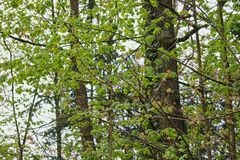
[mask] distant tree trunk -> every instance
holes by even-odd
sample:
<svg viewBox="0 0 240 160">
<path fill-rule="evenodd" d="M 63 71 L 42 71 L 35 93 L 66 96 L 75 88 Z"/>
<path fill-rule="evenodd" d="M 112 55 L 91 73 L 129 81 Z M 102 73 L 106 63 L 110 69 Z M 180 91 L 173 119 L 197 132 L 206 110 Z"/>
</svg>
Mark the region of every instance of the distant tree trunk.
<svg viewBox="0 0 240 160">
<path fill-rule="evenodd" d="M 108 98 L 110 102 L 108 110 L 108 119 L 109 123 L 108 132 L 109 136 L 108 134 L 109 149 L 109 160 L 113 160 L 113 116 L 112 101 L 112 91 L 113 89 L 111 85 L 111 90 L 110 88 L 108 92 L 109 96 Z"/>
<path fill-rule="evenodd" d="M 54 93 L 54 98 L 55 108 L 56 124 L 56 129 L 57 145 L 57 160 L 61 160 L 62 158 L 62 134 L 61 136 L 62 128 L 62 120 L 61 115 L 60 102 L 60 98 L 58 94 L 59 93 Z M 58 75 L 59 74 L 55 73 L 54 82 L 57 86 L 58 80 Z"/>
<path fill-rule="evenodd" d="M 113 110 L 112 106 L 113 94 L 113 86 L 110 84 L 109 83 L 108 90 L 108 98 L 109 102 L 107 110 L 108 110 L 108 124 L 109 122 L 108 131 L 108 143 L 109 147 L 108 145 L 109 153 L 109 160 L 113 160 Z M 110 66 L 107 70 L 107 75 L 111 75 L 113 74 L 113 70 L 111 65 L 112 61 L 113 60 L 111 56 L 108 56 L 107 61 L 110 64 L 111 68 Z M 109 39 L 108 45 L 111 46 L 113 45 L 113 42 L 111 42 L 113 39 L 114 35 L 111 35 Z M 112 21 L 110 18 L 110 23 L 111 25 Z M 113 53 L 110 54 L 113 55 Z"/>
<path fill-rule="evenodd" d="M 227 114 L 226 117 L 226 122 L 227 136 L 228 148 L 229 156 L 231 160 L 235 160 L 237 159 L 236 142 L 236 138 L 234 118 L 233 110 L 232 99 L 232 93 L 229 88 L 228 90 L 225 97 L 225 109 Z M 223 8 L 225 4 L 228 1 L 223 0 L 219 0 L 218 3 L 218 7 L 220 23 L 220 36 L 223 43 L 223 50 L 221 53 L 221 57 L 223 61 L 224 65 L 225 74 L 224 76 L 228 84 L 231 84 L 231 76 L 228 70 L 229 66 L 230 66 L 228 58 L 228 53 L 227 48 L 224 41 L 226 40 L 225 33 L 225 28 L 223 16 Z"/>
<path fill-rule="evenodd" d="M 185 122 L 181 118 L 182 113 L 181 111 L 180 96 L 178 78 L 178 68 L 177 63 L 174 59 L 170 59 L 166 60 L 161 53 L 151 53 L 147 52 L 147 58 L 149 54 L 156 54 L 155 59 L 150 59 L 153 63 L 156 70 L 156 74 L 164 73 L 175 72 L 177 76 L 173 78 L 174 77 L 169 77 L 165 79 L 162 79 L 153 87 L 157 89 L 154 96 L 153 94 L 154 99 L 162 105 L 160 106 L 168 107 L 173 107 L 173 112 L 169 114 L 163 114 L 164 116 L 160 121 L 159 119 L 158 125 L 155 129 L 163 128 L 162 129 L 170 127 L 175 129 L 182 133 L 186 132 Z M 161 33 L 156 34 L 155 39 L 152 45 L 155 49 L 162 48 L 169 52 L 173 50 L 176 46 L 174 42 L 172 41 L 176 36 L 174 32 L 174 26 L 171 22 L 172 18 L 167 16 L 164 12 L 166 10 L 166 6 L 173 8 L 173 2 L 170 0 L 157 0 L 157 6 L 153 6 L 150 1 L 146 1 L 146 7 L 149 13 L 149 22 L 160 17 L 163 17 L 163 21 L 162 21 L 157 25 L 162 29 Z M 157 66 L 153 62 L 157 59 L 161 61 L 161 66 Z M 170 24 L 168 28 L 163 28 L 166 23 Z M 162 141 L 167 144 L 168 143 L 163 137 Z M 159 153 L 158 154 L 154 159 L 158 159 Z M 155 51 L 151 51 L 151 48 L 149 52 L 157 52 Z M 168 123 L 170 119 L 171 123 Z"/>
<path fill-rule="evenodd" d="M 91 119 L 88 117 L 87 112 L 89 112 L 88 100 L 87 95 L 87 89 L 84 83 L 80 81 L 77 89 L 75 89 L 76 102 L 77 108 L 80 112 L 85 113 L 84 117 L 81 118 L 80 127 L 81 136 L 81 140 L 84 152 L 85 151 L 90 151 L 94 150 L 94 142 L 92 134 L 91 136 L 92 124 Z M 70 15 L 71 17 L 75 17 L 77 18 L 79 14 L 79 5 L 78 0 L 70 0 L 71 13 Z M 72 70 L 75 72 L 79 73 L 77 62 L 75 55 L 71 57 L 72 63 Z M 70 31 L 72 35 L 76 34 L 75 32 L 74 26 L 71 26 L 71 30 Z M 77 43 L 77 41 L 76 39 L 73 43 L 72 41 L 72 48 L 74 48 L 76 43 Z"/>
<path fill-rule="evenodd" d="M 55 92 L 54 91 L 54 95 L 55 111 L 56 125 L 55 127 L 56 131 L 57 147 L 57 160 L 62 160 L 62 132 L 61 134 L 62 130 L 62 122 L 61 113 L 60 102 L 60 98 L 59 93 Z M 51 0 L 52 5 L 51 7 L 52 17 L 52 21 L 53 25 L 56 24 L 55 15 L 55 11 L 54 0 Z M 59 73 L 55 72 L 54 79 L 54 84 L 57 85 L 58 83 L 58 74 Z"/>
<path fill-rule="evenodd" d="M 205 117 L 207 109 L 207 104 L 205 96 L 205 92 L 204 81 L 203 77 L 200 74 L 199 77 L 199 85 L 200 99 L 203 110 L 203 116 Z M 196 38 L 197 52 L 197 60 L 199 74 L 203 72 L 202 63 L 202 53 L 200 41 L 199 34 L 197 30 L 196 34 Z M 209 136 L 205 138 L 205 143 L 207 143 L 207 147 L 205 149 L 204 147 L 204 152 L 203 154 L 207 153 L 208 157 L 209 160 L 213 159 L 212 158 L 212 152 L 211 154 L 212 149 L 211 148 L 208 144 L 210 142 L 210 138 Z M 193 12 L 195 26 L 198 26 L 197 17 L 196 2 L 197 1 L 193 0 Z M 203 127 L 204 128 L 206 124 L 206 131 L 202 132 L 205 133 L 208 135 L 207 132 L 209 132 L 210 126 L 211 121 L 210 123 L 207 119 L 203 124 L 202 128 Z"/>
</svg>

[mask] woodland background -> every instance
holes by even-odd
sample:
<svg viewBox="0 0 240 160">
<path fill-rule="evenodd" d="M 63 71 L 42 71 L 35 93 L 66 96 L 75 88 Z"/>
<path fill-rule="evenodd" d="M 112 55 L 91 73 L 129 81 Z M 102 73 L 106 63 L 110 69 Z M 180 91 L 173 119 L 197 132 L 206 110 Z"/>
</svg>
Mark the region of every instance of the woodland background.
<svg viewBox="0 0 240 160">
<path fill-rule="evenodd" d="M 239 159 L 240 143 L 239 139 L 240 115 L 240 42 L 240 4 L 239 0 L 115 0 L 0 0 L 0 105 L 0 158 L 8 160 L 15 159 L 53 159 L 126 160 L 158 160 L 162 159 L 171 160 L 224 159 L 234 160 Z"/>
</svg>

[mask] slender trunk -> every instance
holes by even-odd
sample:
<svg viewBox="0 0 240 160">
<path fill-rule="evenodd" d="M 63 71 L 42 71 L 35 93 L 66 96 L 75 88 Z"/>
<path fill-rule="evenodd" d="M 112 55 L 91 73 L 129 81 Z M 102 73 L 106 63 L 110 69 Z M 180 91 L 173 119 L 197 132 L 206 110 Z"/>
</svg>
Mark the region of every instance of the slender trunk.
<svg viewBox="0 0 240 160">
<path fill-rule="evenodd" d="M 91 119 L 89 118 L 87 113 L 89 110 L 87 94 L 87 89 L 84 83 L 83 82 L 79 82 L 79 86 L 75 91 L 76 100 L 77 108 L 80 112 L 85 113 L 84 117 L 81 120 L 80 128 L 81 136 L 81 141 L 83 148 L 84 151 L 90 151 L 94 150 L 94 142 L 92 134 L 91 136 L 92 124 Z M 79 12 L 79 4 L 78 0 L 70 0 L 71 13 L 71 17 L 76 17 L 77 19 Z M 72 63 L 72 70 L 77 73 L 79 73 L 77 62 L 75 55 L 71 57 Z M 76 33 L 74 26 L 71 26 L 71 28 L 70 33 L 73 35 L 77 34 Z M 77 39 L 75 39 L 72 43 L 72 48 L 74 48 L 76 43 L 77 43 Z"/>
<path fill-rule="evenodd" d="M 62 134 L 61 136 L 62 127 L 61 123 L 62 119 L 60 117 L 60 113 L 61 115 L 60 111 L 59 98 L 58 96 L 55 96 L 55 107 L 56 123 L 56 127 L 57 143 L 57 159 L 60 160 L 62 159 Z"/>
<path fill-rule="evenodd" d="M 56 129 L 57 145 L 57 159 L 60 160 L 62 159 L 62 134 L 61 136 L 62 128 L 62 121 L 61 117 L 60 102 L 60 98 L 58 94 L 59 93 L 54 93 L 54 98 L 55 108 L 56 124 Z M 54 82 L 55 86 L 58 82 L 58 75 L 59 74 L 55 73 Z"/>
<path fill-rule="evenodd" d="M 200 99 L 202 106 L 203 110 L 203 114 L 205 117 L 206 113 L 207 105 L 205 97 L 204 79 L 203 78 L 200 74 L 199 77 L 199 91 L 201 95 L 200 94 Z M 197 53 L 197 58 L 198 70 L 201 74 L 202 72 L 202 54 L 200 41 L 199 36 L 198 30 L 196 33 L 196 37 Z M 198 26 L 197 17 L 196 2 L 197 1 L 193 0 L 193 10 L 194 20 L 195 26 Z M 207 151 L 208 159 L 211 160 L 212 158 L 211 148 L 208 144 L 206 148 L 207 149 L 203 149 Z M 206 132 L 209 132 L 210 126 L 208 119 L 204 124 L 205 124 L 207 128 Z M 210 142 L 210 137 L 206 137 L 206 143 Z"/>
<path fill-rule="evenodd" d="M 227 138 L 228 144 L 228 150 L 230 159 L 233 160 L 237 159 L 236 142 L 236 136 L 234 122 L 234 114 L 227 114 L 226 119 Z M 228 70 L 229 67 L 228 54 L 227 48 L 224 42 L 223 45 L 223 50 L 221 53 L 221 57 L 223 61 L 224 65 L 225 74 L 224 76 L 228 84 L 231 84 L 231 76 Z M 220 22 L 220 33 L 223 40 L 226 39 L 225 36 L 225 29 L 223 15 L 223 9 L 224 5 L 226 2 L 225 0 L 222 0 L 218 1 L 218 7 Z M 225 97 L 225 107 L 226 113 L 232 113 L 233 111 L 232 98 L 232 94 L 230 90 L 228 88 L 228 90 Z"/>
<path fill-rule="evenodd" d="M 14 82 L 12 82 L 11 85 L 11 102 L 13 113 L 14 120 L 14 124 L 16 128 L 17 134 L 18 150 L 19 153 L 18 158 L 19 160 L 23 160 L 23 147 L 21 143 L 21 138 L 19 126 L 17 118 L 17 116 L 15 102 L 15 91 Z M 5 46 L 9 52 L 10 54 L 10 60 L 12 63 L 13 59 L 13 56 L 11 51 L 6 42 L 5 40 L 4 42 Z M 13 68 L 12 67 L 14 66 L 11 66 L 10 73 L 12 79 L 14 76 Z"/>
<path fill-rule="evenodd" d="M 36 87 L 33 98 L 31 105 L 29 109 L 29 111 L 27 119 L 25 131 L 22 142 L 22 152 L 24 149 L 26 144 L 28 132 L 29 132 L 31 123 L 32 121 L 33 113 L 35 105 L 35 101 L 37 96 L 37 89 Z"/>
<path fill-rule="evenodd" d="M 19 127 L 18 123 L 16 110 L 15 103 L 14 88 L 14 82 L 12 82 L 11 89 L 11 94 L 12 92 L 11 96 L 12 106 L 14 117 L 14 121 L 17 132 L 17 136 L 18 146 L 19 154 L 18 158 L 19 160 L 23 160 L 23 148 L 21 143 L 21 139 Z M 13 79 L 13 69 L 11 69 L 11 76 Z"/>
<path fill-rule="evenodd" d="M 109 123 L 108 132 L 109 136 L 108 134 L 109 149 L 109 160 L 113 160 L 113 111 L 111 102 L 112 100 L 112 85 L 111 88 L 109 90 L 109 102 L 110 102 L 108 110 L 108 121 Z"/>
<path fill-rule="evenodd" d="M 112 106 L 113 94 L 113 87 L 110 81 L 108 88 L 108 96 L 109 104 L 107 109 L 108 111 L 108 124 L 109 122 L 108 131 L 108 138 L 109 160 L 113 160 L 113 128 L 113 110 Z M 112 64 L 113 58 L 114 53 L 113 52 L 108 56 L 107 57 L 107 62 L 110 66 L 111 67 L 107 68 L 107 75 L 112 75 L 113 73 Z M 111 34 L 109 40 L 108 45 L 111 46 L 115 43 L 113 43 L 114 34 Z M 110 24 L 114 23 L 113 22 L 113 17 L 111 17 L 109 21 Z M 111 3 L 111 1 L 108 2 Z"/>
<path fill-rule="evenodd" d="M 23 154 L 25 146 L 27 140 L 27 136 L 30 128 L 31 120 L 32 122 L 33 111 L 35 106 L 35 102 L 37 95 L 37 88 L 35 89 L 33 99 L 31 104 L 29 110 L 27 118 L 26 126 L 25 131 L 23 137 L 22 144 L 21 141 L 21 136 L 19 126 L 17 119 L 17 115 L 15 103 L 15 91 L 14 82 L 12 82 L 11 87 L 11 97 L 14 120 L 15 125 L 17 132 L 18 149 L 19 151 L 18 159 L 21 160 L 23 160 L 24 159 Z M 5 40 L 4 43 L 6 47 L 10 54 L 10 61 L 13 61 L 13 56 L 11 51 L 6 42 Z M 14 73 L 11 65 L 10 74 L 12 79 L 14 77 Z"/>
<path fill-rule="evenodd" d="M 60 95 L 59 97 L 58 93 L 54 92 L 54 96 L 55 110 L 56 126 L 56 130 L 57 146 L 57 160 L 62 160 L 62 132 L 61 134 L 62 130 L 62 121 L 61 117 L 60 100 Z M 55 11 L 54 0 L 51 0 L 52 4 L 51 13 L 52 11 L 52 23 L 54 24 L 56 23 L 55 16 Z M 54 84 L 57 85 L 58 83 L 58 74 L 59 73 L 55 72 L 54 79 Z"/>
</svg>

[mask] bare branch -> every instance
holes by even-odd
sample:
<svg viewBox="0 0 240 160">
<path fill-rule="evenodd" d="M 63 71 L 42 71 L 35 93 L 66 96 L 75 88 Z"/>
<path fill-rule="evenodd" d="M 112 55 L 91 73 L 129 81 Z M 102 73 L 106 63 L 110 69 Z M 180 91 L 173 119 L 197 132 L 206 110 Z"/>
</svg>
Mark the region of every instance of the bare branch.
<svg viewBox="0 0 240 160">
<path fill-rule="evenodd" d="M 10 35 L 6 36 L 9 37 L 10 37 L 10 38 L 18 41 L 21 42 L 29 44 L 36 46 L 46 47 L 46 44 L 32 42 L 32 41 L 27 40 L 17 37 Z M 0 32 L 2 35 L 3 33 L 4 32 Z"/>
<path fill-rule="evenodd" d="M 206 24 L 204 25 L 194 27 L 191 31 L 185 34 L 185 36 L 178 38 L 176 38 L 176 43 L 184 42 L 185 41 L 190 37 L 201 29 L 206 27 L 209 25 Z"/>
</svg>

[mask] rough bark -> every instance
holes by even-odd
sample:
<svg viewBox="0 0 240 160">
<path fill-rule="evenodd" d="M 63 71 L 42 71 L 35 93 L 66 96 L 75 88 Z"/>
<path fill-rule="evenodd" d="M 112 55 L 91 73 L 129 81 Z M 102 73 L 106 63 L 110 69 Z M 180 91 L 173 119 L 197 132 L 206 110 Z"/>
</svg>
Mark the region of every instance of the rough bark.
<svg viewBox="0 0 240 160">
<path fill-rule="evenodd" d="M 164 20 L 158 24 L 158 27 L 162 28 L 163 31 L 161 33 L 157 34 L 153 45 L 157 47 L 157 48 L 161 48 L 161 47 L 167 51 L 172 51 L 176 46 L 174 42 L 171 40 L 176 38 L 176 36 L 174 32 L 174 26 L 171 22 L 172 18 L 165 15 L 164 14 L 164 10 L 167 10 L 166 9 L 165 5 L 169 7 L 173 8 L 172 1 L 166 0 L 157 0 L 160 4 L 164 4 L 164 5 L 160 5 L 157 7 L 152 6 L 149 1 L 146 6 L 149 11 L 150 15 L 149 19 L 152 20 L 158 18 L 162 16 L 164 17 Z M 178 115 L 182 115 L 181 109 L 179 88 L 178 77 L 177 75 L 176 77 L 172 78 L 167 78 L 158 83 L 156 87 L 159 88 L 154 96 L 155 99 L 165 106 L 171 106 L 174 108 L 173 112 L 170 116 L 176 117 Z M 157 54 L 156 59 L 162 60 L 162 65 L 160 66 L 155 66 L 157 69 L 157 74 L 163 73 L 174 72 L 178 75 L 178 68 L 177 63 L 174 59 L 170 59 L 166 60 L 161 56 L 163 55 Z M 183 132 L 186 130 L 184 121 L 182 120 L 171 120 L 175 126 L 171 126 L 168 121 L 164 120 L 161 124 L 162 129 L 163 128 L 170 127 L 174 127 L 178 129 Z M 169 23 L 169 27 L 164 29 L 163 30 L 164 26 L 165 23 Z"/>
<path fill-rule="evenodd" d="M 87 94 L 87 89 L 84 83 L 83 82 L 79 82 L 79 85 L 77 89 L 75 89 L 75 93 L 76 99 L 77 110 L 82 113 L 86 113 L 85 114 L 81 119 L 80 126 L 81 138 L 81 142 L 83 147 L 83 151 L 90 151 L 94 150 L 94 142 L 93 137 L 91 134 L 92 127 L 92 123 L 90 117 L 86 114 L 89 112 L 89 108 Z M 78 0 L 70 0 L 71 13 L 70 14 L 71 17 L 78 17 L 79 13 L 79 4 Z M 71 57 L 72 63 L 72 70 L 77 73 L 79 73 L 76 57 L 74 56 Z M 71 26 L 71 30 L 70 31 L 72 35 L 76 34 L 75 31 L 74 26 Z M 72 42 L 72 48 L 74 48 L 76 43 L 77 43 L 77 40 L 76 40 Z"/>
<path fill-rule="evenodd" d="M 156 55 L 154 59 L 149 59 L 153 62 L 152 64 L 156 71 L 156 74 L 175 72 L 177 76 L 175 77 L 168 77 L 157 82 L 153 89 L 157 91 L 155 91 L 153 96 L 155 101 L 159 102 L 162 107 L 172 107 L 173 109 L 172 113 L 162 113 L 163 119 L 157 122 L 152 122 L 155 123 L 154 129 L 159 130 L 157 129 L 172 128 L 178 130 L 178 133 L 182 134 L 186 132 L 186 126 L 184 120 L 181 120 L 182 114 L 180 100 L 180 96 L 178 78 L 178 66 L 177 62 L 173 59 L 165 59 L 162 55 L 158 53 L 158 54 L 154 53 Z M 157 48 L 162 48 L 168 52 L 172 51 L 176 47 L 174 39 L 176 39 L 176 36 L 174 32 L 174 26 L 171 22 L 172 18 L 163 13 L 166 9 L 171 8 L 173 9 L 174 5 L 172 1 L 166 0 L 157 0 L 158 6 L 154 7 L 150 2 L 151 1 L 146 1 L 146 7 L 149 13 L 149 24 L 153 20 L 163 16 L 163 21 L 156 25 L 161 28 L 163 32 L 156 34 L 155 39 L 152 45 Z M 161 141 L 165 144 L 171 145 L 171 142 L 162 137 Z M 159 159 L 162 153 L 158 153 L 154 152 L 155 156 L 152 158 Z M 157 59 L 161 61 L 161 65 L 157 66 L 153 63 Z M 163 28 L 166 23 L 170 24 L 168 28 Z M 153 51 L 149 50 L 151 51 L 147 51 L 147 59 L 148 57 L 148 53 Z"/>
</svg>

